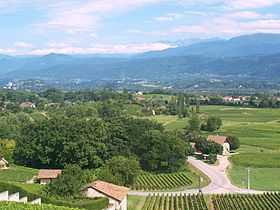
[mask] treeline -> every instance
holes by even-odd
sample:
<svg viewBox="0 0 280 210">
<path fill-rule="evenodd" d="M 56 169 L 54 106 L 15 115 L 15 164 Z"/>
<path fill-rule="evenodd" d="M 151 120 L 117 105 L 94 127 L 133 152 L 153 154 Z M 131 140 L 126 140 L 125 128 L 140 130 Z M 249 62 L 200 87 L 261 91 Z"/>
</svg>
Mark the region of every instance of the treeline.
<svg viewBox="0 0 280 210">
<path fill-rule="evenodd" d="M 187 154 L 187 145 L 182 138 L 172 133 L 165 132 L 161 125 L 151 121 L 142 119 L 136 119 L 125 114 L 120 103 L 113 101 L 107 101 L 106 102 L 79 104 L 56 109 L 51 112 L 42 114 L 43 117 L 33 120 L 28 120 L 23 123 L 16 139 L 16 146 L 14 154 L 14 158 L 17 164 L 38 168 L 63 168 L 68 164 L 76 164 L 83 168 L 95 169 L 103 166 L 105 162 L 116 156 L 132 157 L 138 160 L 143 170 L 158 172 L 170 172 L 177 171 L 185 162 L 185 158 Z"/>
</svg>

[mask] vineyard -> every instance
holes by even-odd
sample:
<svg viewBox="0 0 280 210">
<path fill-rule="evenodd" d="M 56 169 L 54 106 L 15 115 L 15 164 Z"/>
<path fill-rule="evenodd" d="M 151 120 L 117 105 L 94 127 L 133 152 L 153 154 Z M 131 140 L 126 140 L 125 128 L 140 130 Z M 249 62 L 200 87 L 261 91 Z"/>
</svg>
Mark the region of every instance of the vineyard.
<svg viewBox="0 0 280 210">
<path fill-rule="evenodd" d="M 76 208 L 71 208 L 58 206 L 50 205 L 38 205 L 26 204 L 10 202 L 0 202 L 0 210 L 80 210 Z"/>
<path fill-rule="evenodd" d="M 177 188 L 189 186 L 193 183 L 192 182 L 188 175 L 184 172 L 177 172 L 179 173 L 165 174 L 153 175 L 149 174 L 145 175 L 140 175 L 137 179 L 136 184 L 132 187 L 136 190 L 164 190 Z"/>
<path fill-rule="evenodd" d="M 257 194 L 251 195 L 247 194 L 241 195 L 216 195 L 212 196 L 212 201 L 214 206 L 214 210 L 279 210 L 280 208 L 280 194 L 278 193 L 267 193 L 258 195 Z"/>
<path fill-rule="evenodd" d="M 164 195 L 154 194 L 156 195 L 151 195 L 147 197 L 144 205 L 142 209 L 143 210 L 208 210 L 207 205 L 204 199 L 203 195 L 189 195 L 183 194 L 174 196 L 172 195 Z"/>
</svg>

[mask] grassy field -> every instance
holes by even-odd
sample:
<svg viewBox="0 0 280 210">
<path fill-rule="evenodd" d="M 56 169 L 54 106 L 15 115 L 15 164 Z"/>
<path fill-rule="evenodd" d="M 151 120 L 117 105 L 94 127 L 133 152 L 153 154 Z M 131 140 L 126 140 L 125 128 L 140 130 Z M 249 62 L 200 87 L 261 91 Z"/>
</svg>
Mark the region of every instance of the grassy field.
<svg viewBox="0 0 280 210">
<path fill-rule="evenodd" d="M 18 182 L 25 182 L 31 179 L 32 179 L 33 176 L 37 175 L 38 171 L 38 170 L 21 166 L 11 165 L 9 169 L 5 170 L 1 170 L 0 173 L 0 179 L 1 181 Z"/>
<path fill-rule="evenodd" d="M 280 174 L 280 109 L 263 109 L 247 108 L 224 106 L 201 106 L 200 110 L 202 118 L 210 115 L 213 116 L 219 116 L 223 121 L 223 127 L 218 131 L 213 134 L 226 135 L 234 135 L 239 137 L 241 143 L 241 147 L 237 152 L 241 154 L 232 157 L 233 167 L 228 172 L 233 183 L 239 186 L 244 186 L 244 180 L 246 177 L 246 168 L 251 166 L 251 176 L 252 186 L 254 189 L 265 190 L 280 190 L 280 183 L 279 179 L 276 179 L 277 174 Z M 160 116 L 148 117 L 163 124 L 167 130 L 171 130 L 182 129 L 186 127 L 188 119 L 180 119 L 176 116 L 170 116 L 158 115 Z M 203 135 L 207 136 L 210 133 L 204 132 Z"/>
</svg>

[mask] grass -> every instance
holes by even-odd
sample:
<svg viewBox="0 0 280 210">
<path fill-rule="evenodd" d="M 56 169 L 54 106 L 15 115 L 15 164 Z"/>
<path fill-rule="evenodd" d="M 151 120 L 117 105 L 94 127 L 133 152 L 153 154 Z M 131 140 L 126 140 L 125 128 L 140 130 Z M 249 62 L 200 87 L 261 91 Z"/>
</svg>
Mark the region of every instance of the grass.
<svg viewBox="0 0 280 210">
<path fill-rule="evenodd" d="M 129 197 L 128 195 L 128 210 L 142 210 L 143 207 L 145 202 L 146 198 L 145 196 L 134 196 L 130 195 Z"/>
<path fill-rule="evenodd" d="M 223 121 L 223 125 L 220 130 L 210 134 L 229 135 L 234 135 L 240 138 L 241 148 L 237 152 L 241 154 L 232 157 L 233 166 L 229 171 L 229 175 L 233 183 L 242 186 L 244 174 L 246 171 L 246 167 L 252 167 L 252 175 L 254 180 L 252 184 L 252 189 L 273 190 L 280 190 L 280 181 L 276 180 L 276 176 L 280 171 L 280 109 L 264 109 L 248 108 L 225 106 L 201 106 L 200 109 L 202 118 L 209 116 L 219 116 Z M 165 126 L 166 130 L 181 130 L 187 126 L 188 119 L 180 119 L 176 116 L 171 116 L 159 115 L 161 116 L 148 117 L 161 123 Z M 206 132 L 201 133 L 206 136 L 211 133 Z"/>
<path fill-rule="evenodd" d="M 0 173 L 0 179 L 1 181 L 14 182 L 25 182 L 31 179 L 32 179 L 33 176 L 37 175 L 38 171 L 37 169 L 34 169 L 21 166 L 11 165 L 9 169 L 5 170 L 1 170 Z"/>
<path fill-rule="evenodd" d="M 77 208 L 73 208 L 65 207 L 50 205 L 44 205 L 46 204 L 38 205 L 26 204 L 10 202 L 0 202 L 0 210 L 80 210 Z"/>
</svg>

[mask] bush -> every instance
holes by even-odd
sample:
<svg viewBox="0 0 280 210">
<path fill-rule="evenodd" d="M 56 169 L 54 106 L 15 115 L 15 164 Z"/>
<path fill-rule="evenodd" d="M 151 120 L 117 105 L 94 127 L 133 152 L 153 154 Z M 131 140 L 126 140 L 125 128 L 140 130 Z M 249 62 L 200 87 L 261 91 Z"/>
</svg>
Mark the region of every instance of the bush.
<svg viewBox="0 0 280 210">
<path fill-rule="evenodd" d="M 217 117 L 212 116 L 208 118 L 206 123 L 202 124 L 201 129 L 202 130 L 212 132 L 216 130 L 220 129 L 220 128 L 222 125 L 222 120 L 218 117 Z"/>
<path fill-rule="evenodd" d="M 215 164 L 217 160 L 217 154 L 209 154 L 208 159 L 208 163 L 211 164 Z"/>
<path fill-rule="evenodd" d="M 227 140 L 230 145 L 230 149 L 233 150 L 235 150 L 239 148 L 240 146 L 240 142 L 238 138 L 239 137 L 233 136 L 228 136 Z"/>
<path fill-rule="evenodd" d="M 200 140 L 196 142 L 196 149 L 198 149 L 200 151 L 205 154 L 222 154 L 223 151 L 223 147 L 221 145 L 214 142 L 208 141 L 205 139 L 200 139 Z"/>
<path fill-rule="evenodd" d="M 80 210 L 76 208 L 71 208 L 58 206 L 50 205 L 44 205 L 46 204 L 38 205 L 26 204 L 11 202 L 0 202 L 0 209 L 11 210 Z"/>
</svg>

